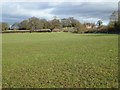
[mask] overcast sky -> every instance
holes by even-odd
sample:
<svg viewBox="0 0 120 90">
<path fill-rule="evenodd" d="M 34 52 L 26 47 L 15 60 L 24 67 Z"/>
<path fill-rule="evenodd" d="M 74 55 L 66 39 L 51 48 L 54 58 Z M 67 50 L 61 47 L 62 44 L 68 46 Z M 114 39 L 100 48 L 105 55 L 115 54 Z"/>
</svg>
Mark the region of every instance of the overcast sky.
<svg viewBox="0 0 120 90">
<path fill-rule="evenodd" d="M 104 3 L 102 0 L 97 2 L 91 0 L 91 1 L 89 0 L 89 2 L 79 1 L 75 2 L 71 1 L 67 2 L 64 1 L 58 2 L 54 0 L 56 2 L 50 2 L 52 1 L 46 2 L 24 2 L 26 1 L 20 2 L 15 2 L 15 0 L 12 2 L 4 2 L 3 1 L 1 5 L 0 3 L 0 8 L 2 8 L 2 12 L 1 11 L 2 16 L 2 20 L 3 22 L 7 22 L 11 24 L 15 22 L 19 22 L 23 20 L 34 16 L 40 18 L 45 18 L 49 20 L 54 18 L 53 17 L 53 16 L 57 16 L 57 18 L 62 18 L 73 17 L 77 19 L 81 22 L 91 22 L 95 23 L 96 22 L 100 19 L 103 20 L 104 24 L 107 24 L 109 21 L 109 17 L 113 11 L 118 9 L 118 2 L 117 0 L 113 2 L 104 1 Z M 1 6 L 2 4 L 2 7 Z"/>
</svg>

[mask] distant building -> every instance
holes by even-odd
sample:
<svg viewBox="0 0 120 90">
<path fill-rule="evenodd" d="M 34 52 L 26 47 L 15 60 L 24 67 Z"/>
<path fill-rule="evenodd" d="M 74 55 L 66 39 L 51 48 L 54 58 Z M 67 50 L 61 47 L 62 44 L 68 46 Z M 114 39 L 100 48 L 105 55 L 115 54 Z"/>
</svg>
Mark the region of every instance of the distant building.
<svg viewBox="0 0 120 90">
<path fill-rule="evenodd" d="M 87 29 L 91 29 L 96 28 L 95 24 L 93 23 L 84 23 L 84 25 Z"/>
</svg>

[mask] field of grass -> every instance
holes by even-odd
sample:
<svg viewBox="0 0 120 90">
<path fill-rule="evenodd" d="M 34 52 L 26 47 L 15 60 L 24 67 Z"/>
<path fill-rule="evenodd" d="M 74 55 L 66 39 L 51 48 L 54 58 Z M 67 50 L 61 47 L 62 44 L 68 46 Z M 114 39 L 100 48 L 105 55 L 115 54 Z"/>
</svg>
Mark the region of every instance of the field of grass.
<svg viewBox="0 0 120 90">
<path fill-rule="evenodd" d="M 109 34 L 83 34 L 61 33 L 22 33 L 24 34 L 18 33 L 20 34 L 3 34 L 2 38 L 3 42 L 2 52 L 2 66 L 3 72 L 2 70 L 3 79 L 2 84 L 4 88 L 10 87 L 19 88 L 25 87 L 44 88 L 48 88 L 48 87 L 52 88 L 56 87 L 57 88 L 67 88 L 71 87 L 84 88 L 113 88 L 111 87 L 117 88 L 118 86 L 118 71 L 118 36 L 114 34 L 115 35 Z"/>
</svg>

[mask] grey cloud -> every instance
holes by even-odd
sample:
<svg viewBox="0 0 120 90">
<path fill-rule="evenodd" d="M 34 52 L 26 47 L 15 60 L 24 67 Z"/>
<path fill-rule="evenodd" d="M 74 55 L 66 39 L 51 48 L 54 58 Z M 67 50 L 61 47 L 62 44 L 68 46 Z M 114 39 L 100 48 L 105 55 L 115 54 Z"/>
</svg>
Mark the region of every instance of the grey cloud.
<svg viewBox="0 0 120 90">
<path fill-rule="evenodd" d="M 22 2 L 20 3 L 23 8 L 28 9 L 37 10 L 42 9 L 46 9 L 54 7 L 48 4 L 50 3 L 44 2 L 39 2 L 41 3 L 35 2 L 28 2 L 24 3 L 26 2 Z"/>
<path fill-rule="evenodd" d="M 3 9 L 8 9 L 8 7 L 12 7 L 13 8 L 14 7 L 15 8 L 19 5 L 21 8 L 34 10 L 45 9 L 51 8 L 54 7 L 48 4 L 50 3 L 44 2 L 10 2 L 12 3 L 7 2 L 7 3 L 2 5 Z"/>
<path fill-rule="evenodd" d="M 89 17 L 94 18 L 100 18 L 105 20 L 109 20 L 108 19 L 111 13 L 115 10 L 117 10 L 117 3 L 111 2 L 100 3 L 96 2 L 84 2 L 79 5 L 72 4 L 71 2 L 67 2 L 69 3 L 64 3 L 64 4 L 55 8 L 52 12 L 53 13 L 56 15 L 61 16 L 63 15 L 74 16 L 78 17 L 91 18 Z"/>
<path fill-rule="evenodd" d="M 109 17 L 114 10 L 117 10 L 117 2 L 104 2 L 106 3 L 100 2 L 101 3 L 93 2 L 64 2 L 60 4 L 53 6 L 55 5 L 52 5 L 48 2 L 38 2 L 40 3 L 36 2 L 16 2 L 12 3 L 7 3 L 2 6 L 2 11 L 3 21 L 14 22 L 20 21 L 24 19 L 28 18 L 31 16 L 26 16 L 23 14 L 14 14 L 14 11 L 16 11 L 16 9 L 19 5 L 19 7 L 30 11 L 31 10 L 43 10 L 53 8 L 53 10 L 49 13 L 55 15 L 61 18 L 72 16 L 73 17 L 80 18 L 78 17 L 83 17 L 83 19 L 92 18 L 100 18 L 104 20 L 105 22 L 108 21 L 109 21 Z M 22 13 L 24 13 L 23 11 Z"/>
<path fill-rule="evenodd" d="M 9 22 L 7 23 L 12 24 L 16 22 L 19 22 L 25 19 L 29 18 L 29 16 L 23 16 L 19 15 L 15 16 L 17 15 L 4 14 L 2 12 L 2 21 L 5 22 Z"/>
<path fill-rule="evenodd" d="M 2 6 L 2 15 L 1 13 L 2 17 L 2 21 L 5 22 L 11 23 L 18 22 L 22 21 L 23 20 L 31 17 L 31 15 L 24 15 L 24 14 L 25 13 L 27 12 L 20 12 L 17 8 L 18 8 L 18 5 L 21 10 L 21 8 L 27 10 L 25 11 L 38 10 L 43 9 L 41 10 L 46 9 L 53 7 L 50 5 L 48 4 L 50 3 L 40 2 L 41 3 L 33 2 L 6 2 L 8 3 L 4 3 Z M 19 13 L 16 13 L 17 10 Z M 23 13 L 22 15 L 21 13 L 22 13 Z"/>
</svg>

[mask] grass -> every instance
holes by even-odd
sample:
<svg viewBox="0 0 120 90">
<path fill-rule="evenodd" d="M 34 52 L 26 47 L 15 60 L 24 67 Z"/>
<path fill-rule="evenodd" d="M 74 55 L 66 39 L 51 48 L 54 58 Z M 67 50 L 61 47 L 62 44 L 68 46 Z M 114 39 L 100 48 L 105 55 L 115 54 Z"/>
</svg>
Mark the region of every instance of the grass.
<svg viewBox="0 0 120 90">
<path fill-rule="evenodd" d="M 61 33 L 26 33 L 22 34 L 19 33 L 15 34 L 3 34 L 3 45 L 2 49 L 3 54 L 2 56 L 3 60 L 2 63 L 3 73 L 2 71 L 3 78 L 3 82 L 2 84 L 4 88 L 14 88 L 20 88 L 24 87 L 26 88 L 30 87 L 39 88 L 67 88 L 71 87 L 84 88 L 117 88 L 118 86 L 118 71 L 118 35 L 113 34 L 83 34 Z"/>
<path fill-rule="evenodd" d="M 2 34 L 0 32 L 0 90 L 2 87 Z"/>
</svg>

